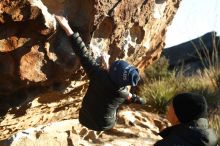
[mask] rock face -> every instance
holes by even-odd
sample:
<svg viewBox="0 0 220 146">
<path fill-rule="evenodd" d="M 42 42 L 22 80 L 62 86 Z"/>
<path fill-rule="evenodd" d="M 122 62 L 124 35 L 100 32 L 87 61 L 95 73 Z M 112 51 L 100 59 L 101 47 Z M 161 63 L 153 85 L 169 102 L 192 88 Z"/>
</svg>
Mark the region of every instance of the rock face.
<svg viewBox="0 0 220 146">
<path fill-rule="evenodd" d="M 0 141 L 0 145 L 9 146 L 29 146 L 33 145 L 40 146 L 44 145 L 59 146 L 72 146 L 76 145 L 89 146 L 101 146 L 105 145 L 114 146 L 121 146 L 119 145 L 128 146 L 132 145 L 137 146 L 142 146 L 144 145 L 149 146 L 154 144 L 156 140 L 162 139 L 155 134 L 158 133 L 159 129 L 157 126 L 167 126 L 167 122 L 158 116 L 153 114 L 150 114 L 144 111 L 139 107 L 135 107 L 135 111 L 128 107 L 122 107 L 125 109 L 122 109 L 118 116 L 118 122 L 114 128 L 110 130 L 103 132 L 96 132 L 88 129 L 79 124 L 78 119 L 66 120 L 45 125 L 41 125 L 35 128 L 30 128 L 19 132 L 14 135 L 7 140 Z"/>
<path fill-rule="evenodd" d="M 117 59 L 123 59 L 137 66 L 140 70 L 146 67 L 159 57 L 164 45 L 164 39 L 167 27 L 172 20 L 181 0 L 89 0 L 12 0 L 0 0 L 0 7 L 0 81 L 0 120 L 2 121 L 0 125 L 0 130 L 8 134 L 0 139 L 6 138 L 11 134 L 17 131 L 30 127 L 70 118 L 73 111 L 69 113 L 65 113 L 67 108 L 71 105 L 75 106 L 75 103 L 65 105 L 62 100 L 69 101 L 65 98 L 71 95 L 74 98 L 82 97 L 85 92 L 87 85 L 86 75 L 83 71 L 77 58 L 73 52 L 67 37 L 57 24 L 52 14 L 61 14 L 67 17 L 72 28 L 80 33 L 82 37 L 92 54 L 103 67 L 108 67 L 111 62 Z M 53 112 L 57 113 L 57 117 L 49 117 L 41 119 L 35 119 L 26 126 L 23 125 L 25 118 L 29 118 L 33 115 L 41 115 L 41 110 L 47 112 Z M 8 118 L 15 119 L 15 124 L 19 117 L 23 118 L 20 125 L 16 128 L 9 124 L 4 124 Z M 38 105 L 34 106 L 33 99 L 38 99 Z M 38 120 L 42 122 L 34 122 Z"/>
<path fill-rule="evenodd" d="M 23 89 L 49 86 L 66 85 L 70 83 L 70 80 L 81 80 L 84 76 L 79 69 L 79 63 L 74 55 L 67 38 L 57 25 L 55 19 L 51 14 L 61 14 L 67 16 L 71 25 L 75 30 L 79 31 L 87 45 L 92 50 L 94 57 L 101 61 L 107 66 L 116 59 L 123 59 L 127 60 L 140 68 L 144 68 L 159 57 L 161 51 L 164 46 L 164 37 L 167 27 L 171 21 L 179 5 L 179 0 L 174 1 L 170 0 L 165 1 L 161 0 L 152 1 L 134 0 L 122 0 L 118 1 L 112 0 L 108 1 L 94 0 L 90 1 L 84 0 L 43 0 L 42 2 L 39 0 L 1 0 L 0 5 L 0 69 L 1 67 L 0 92 L 1 98 L 5 99 L 11 97 L 5 97 L 13 93 L 18 92 Z"/>
</svg>

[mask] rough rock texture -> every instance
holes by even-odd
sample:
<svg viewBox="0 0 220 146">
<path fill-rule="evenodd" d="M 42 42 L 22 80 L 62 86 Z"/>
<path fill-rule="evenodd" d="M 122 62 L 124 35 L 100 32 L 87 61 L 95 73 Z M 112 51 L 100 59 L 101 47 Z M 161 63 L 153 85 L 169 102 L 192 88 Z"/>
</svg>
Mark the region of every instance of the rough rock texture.
<svg viewBox="0 0 220 146">
<path fill-rule="evenodd" d="M 109 0 L 90 0 L 43 0 L 42 2 L 39 0 L 1 0 L 0 3 L 0 68 L 1 69 L 0 92 L 1 99 L 10 98 L 12 93 L 18 92 L 23 89 L 37 87 L 41 87 L 63 85 L 68 85 L 71 80 L 81 80 L 84 76 L 79 69 L 79 63 L 74 54 L 66 37 L 57 25 L 55 19 L 51 14 L 61 14 L 67 16 L 71 26 L 80 32 L 85 42 L 91 49 L 95 58 L 106 66 L 116 59 L 123 59 L 127 60 L 140 68 L 144 68 L 150 64 L 160 56 L 161 51 L 164 46 L 164 39 L 167 27 L 171 21 L 179 5 L 179 0 L 134 0 Z"/>
<path fill-rule="evenodd" d="M 29 102 L 20 107 L 12 108 L 10 109 L 3 119 L 0 124 L 0 133 L 2 133 L 0 136 L 0 140 L 8 139 L 12 135 L 18 132 L 31 127 L 37 127 L 37 126 L 64 120 L 75 119 L 74 121 L 77 121 L 79 108 L 81 104 L 82 99 L 77 92 L 72 92 L 65 96 L 58 92 L 50 91 L 52 92 L 42 94 L 38 96 L 31 102 Z M 121 107 L 119 117 L 118 123 L 115 129 L 126 127 L 128 131 L 129 130 L 136 129 L 136 130 L 130 133 L 136 132 L 137 133 L 141 132 L 149 136 L 146 137 L 152 137 L 156 136 L 156 132 L 168 125 L 167 122 L 158 116 L 150 114 L 146 112 L 145 107 L 138 105 L 130 105 Z M 82 130 L 83 126 L 78 126 L 81 127 L 77 130 Z M 112 139 L 109 136 L 108 140 Z M 154 131 L 153 133 L 149 131 Z M 130 127 L 127 125 L 131 125 Z"/>
<path fill-rule="evenodd" d="M 142 69 L 146 67 L 159 57 L 164 45 L 164 39 L 167 27 L 172 20 L 179 6 L 180 0 L 41 0 L 1 0 L 0 3 L 0 90 L 0 125 L 1 139 L 7 138 L 12 134 L 18 131 L 41 124 L 45 124 L 56 121 L 77 117 L 74 110 L 68 111 L 72 106 L 76 106 L 78 98 L 83 96 L 87 87 L 86 75 L 83 71 L 77 58 L 74 54 L 64 33 L 57 24 L 52 14 L 61 14 L 67 17 L 72 27 L 79 32 L 94 56 L 100 64 L 106 67 L 116 59 L 124 59 Z M 37 105 L 34 104 L 38 100 Z"/>
<path fill-rule="evenodd" d="M 51 124 L 43 125 L 33 128 L 26 129 L 25 131 L 21 131 L 17 133 L 8 139 L 3 141 L 0 141 L 0 145 L 9 146 L 33 146 L 31 145 L 40 146 L 44 145 L 59 146 L 71 146 L 75 145 L 78 146 L 80 145 L 85 146 L 89 145 L 100 146 L 104 145 L 115 146 L 121 146 L 119 145 L 128 146 L 132 145 L 137 146 L 142 146 L 144 145 L 149 146 L 154 144 L 156 140 L 162 139 L 155 134 L 159 131 L 159 127 L 167 126 L 167 122 L 158 116 L 146 112 L 138 106 L 127 107 L 125 106 L 119 113 L 117 125 L 113 129 L 103 132 L 95 132 L 86 128 L 79 124 L 78 119 L 66 120 L 60 122 L 56 122 Z M 40 124 L 35 121 L 31 121 L 36 124 Z M 56 115 L 51 113 L 51 117 Z M 28 124 L 30 120 L 28 118 L 27 122 Z M 134 112 L 133 108 L 137 109 Z M 38 121 L 41 123 L 42 119 Z M 71 110 L 67 110 L 68 112 Z"/>
</svg>

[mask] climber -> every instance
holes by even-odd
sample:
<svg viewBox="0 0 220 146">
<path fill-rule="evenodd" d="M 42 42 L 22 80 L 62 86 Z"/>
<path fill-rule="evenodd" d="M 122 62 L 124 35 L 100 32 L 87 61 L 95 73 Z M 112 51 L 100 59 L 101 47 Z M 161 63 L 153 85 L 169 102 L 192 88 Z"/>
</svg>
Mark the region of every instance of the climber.
<svg viewBox="0 0 220 146">
<path fill-rule="evenodd" d="M 183 93 L 177 95 L 172 98 L 172 100 L 168 106 L 167 116 L 168 122 L 169 120 L 172 125 L 172 126 L 165 129 L 161 132 L 159 134 L 163 139 L 157 142 L 154 146 L 217 146 L 217 137 L 212 129 L 210 129 L 208 125 L 207 114 L 207 105 L 205 97 L 197 94 L 191 93 Z"/>
<path fill-rule="evenodd" d="M 144 104 L 145 102 L 144 100 L 136 95 L 129 92 L 128 88 L 132 86 L 136 86 L 140 78 L 139 74 L 138 69 L 133 66 L 129 65 L 126 61 L 120 60 L 113 62 L 108 70 L 103 69 L 96 63 L 95 59 L 90 56 L 88 51 L 78 32 L 73 32 L 68 23 L 67 19 L 61 16 L 55 16 L 63 30 L 65 31 L 71 42 L 73 50 L 80 60 L 81 64 L 85 71 L 90 81 L 89 86 L 87 92 L 84 97 L 82 103 L 79 113 L 79 119 L 80 123 L 88 128 L 96 131 L 100 131 L 107 130 L 112 128 L 116 122 L 116 114 L 118 109 L 121 104 L 125 102 L 130 103 Z"/>
</svg>

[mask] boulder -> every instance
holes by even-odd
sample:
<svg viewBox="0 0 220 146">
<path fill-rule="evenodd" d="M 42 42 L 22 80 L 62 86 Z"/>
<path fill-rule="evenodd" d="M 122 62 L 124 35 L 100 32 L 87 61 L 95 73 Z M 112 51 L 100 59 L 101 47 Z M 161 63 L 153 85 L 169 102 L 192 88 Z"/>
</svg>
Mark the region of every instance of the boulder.
<svg viewBox="0 0 220 146">
<path fill-rule="evenodd" d="M 29 128 L 23 131 L 21 131 L 13 135 L 9 138 L 0 142 L 0 146 L 33 146 L 31 145 L 40 146 L 44 145 L 49 146 L 72 146 L 76 145 L 91 146 L 104 146 L 102 145 L 119 146 L 121 145 L 126 146 L 131 146 L 129 145 L 140 146 L 146 145 L 148 146 L 153 145 L 156 141 L 162 138 L 156 134 L 159 132 L 159 128 L 156 126 L 157 124 L 167 126 L 168 122 L 157 115 L 149 113 L 143 110 L 142 111 L 139 105 L 139 109 L 137 106 L 135 112 L 131 108 L 125 107 L 119 112 L 118 117 L 118 121 L 114 128 L 107 131 L 96 132 L 88 129 L 84 127 L 79 123 L 78 119 L 65 120 L 48 124 L 38 126 L 34 128 Z"/>
<path fill-rule="evenodd" d="M 6 134 L 0 135 L 0 139 L 3 139 L 18 131 L 42 124 L 68 119 L 73 117 L 77 117 L 75 110 L 66 111 L 72 106 L 79 106 L 79 103 L 75 103 L 75 100 L 79 100 L 85 93 L 88 83 L 86 76 L 80 64 L 71 47 L 69 40 L 54 18 L 54 14 L 62 15 L 67 17 L 72 28 L 80 33 L 88 48 L 95 59 L 106 68 L 116 59 L 124 59 L 136 66 L 142 70 L 159 58 L 164 45 L 165 36 L 168 26 L 171 22 L 180 4 L 180 0 L 86 0 L 0 0 L 0 42 L 0 106 L 0 132 L 4 131 Z M 42 116 L 42 112 L 49 113 L 57 113 L 53 117 L 48 114 Z M 28 123 L 27 119 L 31 119 Z"/>
<path fill-rule="evenodd" d="M 124 0 L 117 1 L 113 0 L 109 1 L 101 0 L 94 1 L 80 0 L 13 0 L 1 0 L 0 5 L 0 69 L 1 67 L 0 93 L 1 99 L 8 98 L 14 93 L 33 87 L 38 88 L 56 86 L 57 84 L 68 85 L 73 80 L 78 80 L 82 81 L 85 74 L 80 71 L 80 65 L 72 50 L 69 42 L 67 38 L 56 22 L 54 18 L 53 14 L 60 14 L 67 17 L 72 28 L 79 32 L 96 59 L 108 67 L 111 62 L 117 59 L 124 59 L 142 69 L 146 67 L 159 57 L 164 45 L 164 39 L 167 27 L 171 21 L 179 5 L 179 0 L 160 1 Z"/>
</svg>

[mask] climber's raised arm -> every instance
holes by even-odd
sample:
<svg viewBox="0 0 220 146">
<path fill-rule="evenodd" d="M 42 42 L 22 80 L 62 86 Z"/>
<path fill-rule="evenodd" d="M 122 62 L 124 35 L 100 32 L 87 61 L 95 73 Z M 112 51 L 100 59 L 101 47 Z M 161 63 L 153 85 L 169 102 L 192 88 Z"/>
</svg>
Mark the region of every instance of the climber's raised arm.
<svg viewBox="0 0 220 146">
<path fill-rule="evenodd" d="M 88 50 L 78 32 L 74 32 L 71 28 L 69 24 L 67 19 L 65 17 L 61 16 L 55 16 L 63 30 L 65 31 L 71 42 L 71 43 L 73 50 L 78 57 L 79 57 L 81 64 L 83 67 L 89 78 L 93 77 L 94 74 L 100 70 L 100 68 L 98 64 L 97 64 L 95 60 L 90 54 Z"/>
<path fill-rule="evenodd" d="M 120 105 L 126 101 L 128 103 L 132 103 L 145 104 L 143 99 L 130 93 L 127 86 L 137 86 L 140 77 L 138 69 L 127 62 L 123 60 L 118 60 L 113 62 L 108 70 L 100 68 L 98 64 L 96 63 L 95 59 L 91 57 L 84 43 L 78 33 L 74 32 L 69 25 L 67 20 L 64 17 L 56 16 L 56 18 L 70 39 L 74 51 L 79 58 L 83 67 L 90 79 L 89 86 L 85 95 L 83 99 L 81 107 L 79 113 L 79 119 L 80 123 L 90 129 L 98 131 L 106 130 L 110 129 L 115 125 L 116 121 L 116 114 Z"/>
</svg>

